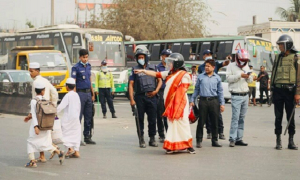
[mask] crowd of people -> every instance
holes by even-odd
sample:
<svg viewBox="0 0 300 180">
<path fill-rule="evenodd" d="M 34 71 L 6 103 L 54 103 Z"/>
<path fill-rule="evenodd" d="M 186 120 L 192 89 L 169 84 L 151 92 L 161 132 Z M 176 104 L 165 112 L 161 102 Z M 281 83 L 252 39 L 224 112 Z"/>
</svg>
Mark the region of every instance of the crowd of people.
<svg viewBox="0 0 300 180">
<path fill-rule="evenodd" d="M 149 146 L 158 147 L 155 137 L 158 127 L 159 140 L 168 154 L 184 150 L 190 153 L 195 154 L 190 126 L 189 115 L 197 108 L 193 108 L 197 101 L 199 118 L 196 133 L 196 147 L 201 149 L 202 145 L 204 123 L 207 130 L 207 138 L 211 140 L 213 147 L 223 147 L 217 139 L 225 139 L 222 114 L 225 110 L 222 82 L 218 72 L 220 68 L 227 66 L 226 77 L 231 95 L 231 101 L 232 115 L 229 136 L 229 147 L 249 145 L 243 141 L 244 129 L 244 122 L 251 97 L 255 107 L 256 104 L 256 81 L 260 82 L 260 105 L 263 105 L 263 93 L 265 93 L 269 102 L 268 90 L 271 89 L 275 112 L 276 149 L 282 149 L 281 140 L 283 111 L 285 107 L 290 124 L 288 128 L 289 134 L 289 149 L 298 149 L 293 140 L 295 132 L 294 114 L 295 102 L 299 104 L 300 96 L 300 74 L 298 57 L 291 38 L 287 35 L 282 35 L 277 42 L 281 53 L 275 57 L 271 81 L 263 65 L 257 77 L 251 65 L 249 54 L 245 49 L 238 49 L 233 60 L 229 55 L 223 63 L 213 59 L 211 50 L 205 50 L 203 54 L 204 63 L 197 68 L 196 64 L 192 66 L 192 72 L 188 73 L 185 67 L 184 58 L 180 53 L 174 53 L 168 49 L 161 51 L 161 63 L 156 66 L 149 63 L 150 53 L 146 47 L 138 47 L 135 52 L 135 58 L 138 66 L 133 67 L 129 80 L 129 88 L 130 106 L 137 106 L 138 126 L 138 135 L 141 148 L 146 148 L 144 133 L 144 117 L 146 112 L 148 120 L 148 126 Z M 106 101 L 113 118 L 117 118 L 112 99 L 114 92 L 113 75 L 109 72 L 105 59 L 101 64 L 101 69 L 96 76 L 96 87 L 94 92 L 91 81 L 91 66 L 88 62 L 88 51 L 82 48 L 79 52 L 79 62 L 72 67 L 71 78 L 67 79 L 66 84 L 68 92 L 57 107 L 58 95 L 56 90 L 48 80 L 40 76 L 40 64 L 31 62 L 29 66 L 30 75 L 34 81 L 32 89 L 31 111 L 24 121 L 32 120 L 27 141 L 27 151 L 30 161 L 25 167 L 37 167 L 37 162 L 46 162 L 44 151 L 49 151 L 51 154 L 50 158 L 57 154 L 61 164 L 65 157 L 80 157 L 79 150 L 80 145 L 91 144 L 97 144 L 92 140 L 93 118 L 93 103 L 98 94 L 101 103 L 103 118 L 107 118 Z M 68 152 L 61 151 L 58 146 L 52 143 L 51 136 L 51 130 L 42 130 L 38 123 L 37 110 L 37 104 L 44 99 L 52 103 L 57 109 L 57 113 L 64 111 L 61 121 L 63 144 Z M 81 120 L 84 116 L 84 142 L 81 141 Z M 40 153 L 39 159 L 35 159 L 34 152 Z"/>
</svg>

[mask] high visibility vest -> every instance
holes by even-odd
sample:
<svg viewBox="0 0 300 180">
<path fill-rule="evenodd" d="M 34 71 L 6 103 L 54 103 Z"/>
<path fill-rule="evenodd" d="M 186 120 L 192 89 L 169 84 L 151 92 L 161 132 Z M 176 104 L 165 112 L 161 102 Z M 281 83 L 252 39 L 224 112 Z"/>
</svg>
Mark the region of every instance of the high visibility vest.
<svg viewBox="0 0 300 180">
<path fill-rule="evenodd" d="M 194 83 L 191 83 L 188 88 L 187 93 L 188 94 L 193 94 L 195 89 L 195 85 L 192 84 Z"/>
<path fill-rule="evenodd" d="M 98 88 L 112 88 L 113 92 L 114 90 L 114 85 L 113 76 L 111 72 L 106 72 L 106 75 L 104 72 L 100 71 L 99 72 L 97 76 L 98 76 Z"/>
</svg>

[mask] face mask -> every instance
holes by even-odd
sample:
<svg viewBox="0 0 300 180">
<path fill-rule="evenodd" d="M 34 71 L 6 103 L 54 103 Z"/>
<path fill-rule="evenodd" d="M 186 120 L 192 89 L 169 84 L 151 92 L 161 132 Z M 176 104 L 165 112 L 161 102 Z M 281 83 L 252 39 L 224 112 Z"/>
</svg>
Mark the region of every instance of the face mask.
<svg viewBox="0 0 300 180">
<path fill-rule="evenodd" d="M 205 61 L 209 59 L 212 59 L 212 56 L 209 56 L 205 58 Z"/>
<path fill-rule="evenodd" d="M 138 63 L 143 66 L 144 66 L 145 62 L 145 60 L 143 59 L 138 59 Z"/>
<path fill-rule="evenodd" d="M 102 66 L 101 69 L 103 72 L 107 72 L 107 66 Z"/>
<path fill-rule="evenodd" d="M 80 61 L 81 64 L 85 66 L 86 64 L 87 66 L 88 62 L 86 63 L 82 63 L 84 62 Z"/>
</svg>

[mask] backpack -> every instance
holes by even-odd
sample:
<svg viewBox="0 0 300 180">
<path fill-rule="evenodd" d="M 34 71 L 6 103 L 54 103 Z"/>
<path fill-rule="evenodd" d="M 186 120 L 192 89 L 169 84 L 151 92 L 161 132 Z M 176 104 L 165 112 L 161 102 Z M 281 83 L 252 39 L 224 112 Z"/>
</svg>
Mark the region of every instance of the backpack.
<svg viewBox="0 0 300 180">
<path fill-rule="evenodd" d="M 39 129 L 40 130 L 52 130 L 53 128 L 55 117 L 57 110 L 53 103 L 51 101 L 42 99 L 41 101 L 39 98 L 33 98 L 37 101 L 36 108 L 36 113 Z"/>
</svg>

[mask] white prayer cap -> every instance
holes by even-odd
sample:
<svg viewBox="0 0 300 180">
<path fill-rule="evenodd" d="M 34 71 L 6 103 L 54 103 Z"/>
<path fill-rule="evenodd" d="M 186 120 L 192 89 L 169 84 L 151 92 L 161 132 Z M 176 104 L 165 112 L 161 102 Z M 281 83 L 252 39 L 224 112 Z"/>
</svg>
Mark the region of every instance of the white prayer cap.
<svg viewBox="0 0 300 180">
<path fill-rule="evenodd" d="M 36 62 L 31 62 L 33 63 L 29 63 L 29 68 L 36 69 L 40 68 L 40 64 Z"/>
<path fill-rule="evenodd" d="M 35 89 L 44 89 L 45 87 L 44 83 L 37 81 L 38 82 L 34 82 L 34 85 Z"/>
<path fill-rule="evenodd" d="M 71 78 L 68 78 L 66 82 L 66 84 L 74 84 L 75 86 L 75 79 Z"/>
</svg>

